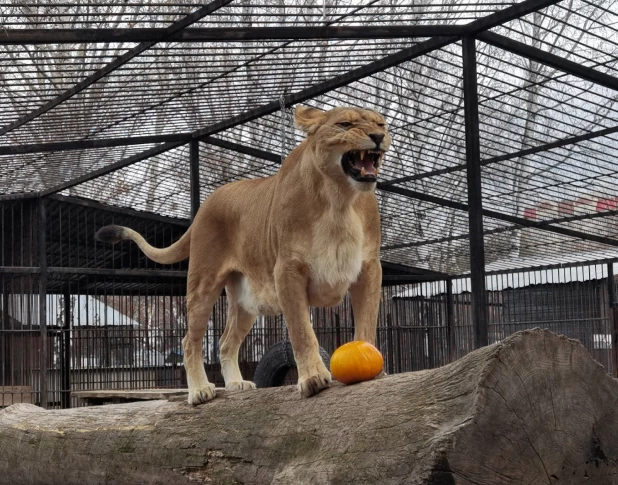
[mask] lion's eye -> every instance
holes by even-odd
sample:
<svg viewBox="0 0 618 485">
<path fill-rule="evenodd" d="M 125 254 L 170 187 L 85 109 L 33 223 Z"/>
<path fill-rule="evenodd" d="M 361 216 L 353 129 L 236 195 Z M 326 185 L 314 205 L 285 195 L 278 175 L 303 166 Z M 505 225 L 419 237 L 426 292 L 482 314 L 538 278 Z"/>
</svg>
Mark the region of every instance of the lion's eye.
<svg viewBox="0 0 618 485">
<path fill-rule="evenodd" d="M 349 122 L 342 122 L 337 124 L 339 125 L 338 126 L 345 128 L 349 128 L 349 127 L 353 126 L 353 124 Z"/>
<path fill-rule="evenodd" d="M 381 128 L 385 128 L 387 126 L 383 123 L 378 123 L 377 126 Z"/>
</svg>

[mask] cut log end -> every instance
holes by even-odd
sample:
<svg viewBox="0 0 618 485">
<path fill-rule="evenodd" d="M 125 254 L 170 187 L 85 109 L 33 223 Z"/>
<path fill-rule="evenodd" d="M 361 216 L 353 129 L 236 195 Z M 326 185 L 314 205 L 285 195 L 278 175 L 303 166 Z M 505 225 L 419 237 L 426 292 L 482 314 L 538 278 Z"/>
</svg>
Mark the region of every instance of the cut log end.
<svg viewBox="0 0 618 485">
<path fill-rule="evenodd" d="M 193 409 L 183 402 L 154 401 L 47 412 L 29 404 L 17 404 L 0 412 L 0 483 L 97 484 L 104 483 L 147 484 L 242 483 L 261 484 L 378 483 L 511 485 L 520 484 L 610 484 L 618 472 L 618 428 L 615 405 L 618 401 L 618 385 L 579 343 L 540 329 L 517 333 L 498 344 L 485 347 L 443 368 L 391 376 L 351 386 L 335 386 L 310 399 L 300 398 L 293 387 L 224 393 L 205 405 Z"/>
</svg>

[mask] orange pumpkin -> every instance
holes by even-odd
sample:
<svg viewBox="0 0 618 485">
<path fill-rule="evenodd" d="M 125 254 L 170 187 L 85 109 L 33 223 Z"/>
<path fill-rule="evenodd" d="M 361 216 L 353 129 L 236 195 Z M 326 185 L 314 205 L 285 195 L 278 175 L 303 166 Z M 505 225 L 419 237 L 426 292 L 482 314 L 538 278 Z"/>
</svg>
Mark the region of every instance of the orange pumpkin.
<svg viewBox="0 0 618 485">
<path fill-rule="evenodd" d="M 350 384 L 370 380 L 377 376 L 382 371 L 383 365 L 383 358 L 380 352 L 376 347 L 369 343 L 364 341 L 352 341 L 341 346 L 331 355 L 330 366 L 332 375 L 336 380 L 345 384 Z"/>
</svg>

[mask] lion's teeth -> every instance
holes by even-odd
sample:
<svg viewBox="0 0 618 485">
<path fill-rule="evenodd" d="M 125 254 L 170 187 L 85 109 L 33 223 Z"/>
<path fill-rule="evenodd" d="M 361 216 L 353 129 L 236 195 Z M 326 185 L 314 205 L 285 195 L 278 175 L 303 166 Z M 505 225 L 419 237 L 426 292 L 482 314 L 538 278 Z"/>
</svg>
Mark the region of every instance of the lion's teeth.
<svg viewBox="0 0 618 485">
<path fill-rule="evenodd" d="M 363 166 L 361 169 L 361 177 L 364 177 L 367 173 L 367 172 Z"/>
<path fill-rule="evenodd" d="M 360 153 L 360 160 L 364 160 L 365 156 L 365 150 L 361 150 Z"/>
</svg>

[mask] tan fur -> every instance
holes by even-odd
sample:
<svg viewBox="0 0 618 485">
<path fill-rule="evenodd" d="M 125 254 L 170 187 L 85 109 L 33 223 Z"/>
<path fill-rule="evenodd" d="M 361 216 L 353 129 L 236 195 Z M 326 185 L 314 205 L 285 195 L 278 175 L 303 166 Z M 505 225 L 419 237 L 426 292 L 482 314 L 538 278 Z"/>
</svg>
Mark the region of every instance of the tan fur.
<svg viewBox="0 0 618 485">
<path fill-rule="evenodd" d="M 380 147 L 384 152 L 390 147 L 390 139 L 382 117 L 373 111 L 354 108 L 337 108 L 326 112 L 300 106 L 295 113 L 295 125 L 307 133 L 307 138 L 287 158 L 276 175 L 267 178 L 234 182 L 217 189 L 202 205 L 187 235 L 167 250 L 151 248 L 137 233 L 123 233 L 124 238 L 137 241 L 146 253 L 158 261 L 173 262 L 187 257 L 189 250 L 184 240 L 190 237 L 190 253 L 187 294 L 189 328 L 183 344 L 191 404 L 198 404 L 214 397 L 214 386 L 208 382 L 202 362 L 202 341 L 214 302 L 225 286 L 229 301 L 227 326 L 221 341 L 221 363 L 227 389 L 253 389 L 253 384 L 243 380 L 237 364 L 238 350 L 259 313 L 284 315 L 297 362 L 299 377 L 298 387 L 302 395 L 310 396 L 329 386 L 332 378 L 319 356 L 318 343 L 310 323 L 309 306 L 332 306 L 340 303 L 346 292 L 350 291 L 355 319 L 355 338 L 375 342 L 381 282 L 381 269 L 379 261 L 380 233 L 378 207 L 374 192 L 375 183 L 357 182 L 343 172 L 341 156 L 349 150 L 368 150 L 377 148 L 368 134 L 384 134 Z M 353 123 L 352 127 L 341 127 L 338 123 Z"/>
<path fill-rule="evenodd" d="M 191 228 L 177 241 L 169 247 L 161 249 L 152 247 L 146 241 L 140 234 L 133 230 L 125 227 L 122 233 L 123 239 L 129 239 L 135 241 L 140 249 L 151 259 L 160 264 L 172 264 L 185 259 L 189 257 L 190 249 Z"/>
</svg>

